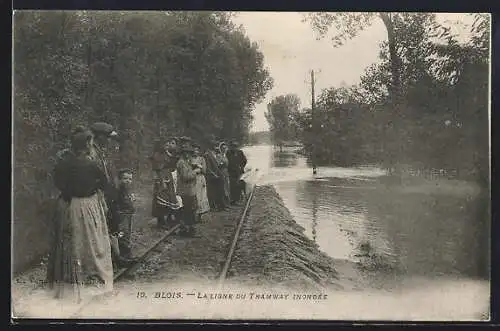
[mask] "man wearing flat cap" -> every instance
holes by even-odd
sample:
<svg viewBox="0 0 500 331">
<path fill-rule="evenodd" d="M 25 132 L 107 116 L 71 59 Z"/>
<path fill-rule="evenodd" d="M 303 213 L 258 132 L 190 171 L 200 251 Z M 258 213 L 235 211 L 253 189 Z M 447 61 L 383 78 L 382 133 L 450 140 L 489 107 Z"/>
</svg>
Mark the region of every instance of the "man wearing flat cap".
<svg viewBox="0 0 500 331">
<path fill-rule="evenodd" d="M 92 154 L 93 158 L 97 161 L 99 166 L 105 174 L 107 179 L 110 184 L 110 189 L 109 196 L 106 197 L 109 203 L 114 200 L 114 195 L 116 188 L 116 175 L 115 170 L 108 154 L 108 150 L 110 139 L 117 136 L 117 134 L 113 127 L 109 124 L 104 122 L 96 122 L 89 127 L 94 135 L 94 144 Z"/>
<path fill-rule="evenodd" d="M 119 232 L 120 218 L 116 203 L 118 194 L 116 170 L 108 152 L 110 140 L 119 136 L 111 124 L 103 122 L 97 122 L 89 126 L 94 135 L 94 143 L 92 156 L 97 161 L 98 165 L 104 172 L 109 183 L 108 188 L 104 194 L 104 203 L 107 210 L 108 226 L 111 234 Z M 118 252 L 114 252 L 113 257 L 115 261 L 118 265 L 126 265 L 133 262 L 126 258 L 119 256 Z"/>
</svg>

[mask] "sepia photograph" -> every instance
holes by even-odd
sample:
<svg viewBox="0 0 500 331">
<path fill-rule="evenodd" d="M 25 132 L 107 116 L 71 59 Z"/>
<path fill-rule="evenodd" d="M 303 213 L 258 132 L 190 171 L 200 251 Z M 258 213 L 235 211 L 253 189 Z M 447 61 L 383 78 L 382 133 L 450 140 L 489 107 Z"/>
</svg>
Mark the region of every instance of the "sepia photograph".
<svg viewBox="0 0 500 331">
<path fill-rule="evenodd" d="M 372 12 L 300 12 L 17 10 L 12 13 L 12 110 L 11 319 L 150 320 L 191 320 L 490 321 L 491 184 L 490 176 L 491 16 L 487 13 Z"/>
</svg>

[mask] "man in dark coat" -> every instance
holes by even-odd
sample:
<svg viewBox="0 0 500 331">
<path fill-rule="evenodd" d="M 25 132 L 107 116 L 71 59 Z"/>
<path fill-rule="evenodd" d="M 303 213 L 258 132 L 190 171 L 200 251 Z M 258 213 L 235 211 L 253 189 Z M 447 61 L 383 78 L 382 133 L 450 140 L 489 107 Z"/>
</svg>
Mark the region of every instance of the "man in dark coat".
<svg viewBox="0 0 500 331">
<path fill-rule="evenodd" d="M 230 143 L 230 147 L 226 155 L 228 159 L 228 169 L 230 180 L 231 204 L 236 204 L 240 200 L 242 192 L 242 187 L 240 179 L 242 174 L 244 173 L 244 169 L 247 163 L 247 159 L 245 155 L 242 150 L 238 148 L 238 144 L 234 141 Z"/>
<path fill-rule="evenodd" d="M 104 192 L 105 196 L 105 200 L 108 210 L 110 213 L 108 220 L 110 224 L 108 224 L 110 232 L 118 231 L 118 226 L 117 222 L 118 220 L 113 214 L 113 209 L 117 194 L 117 181 L 116 170 L 109 154 L 108 150 L 111 138 L 117 137 L 117 133 L 110 124 L 102 122 L 96 122 L 89 127 L 94 135 L 93 157 L 105 174 L 109 185 L 108 189 Z"/>
<path fill-rule="evenodd" d="M 93 156 L 99 166 L 105 173 L 109 184 L 108 187 L 104 193 L 104 201 L 107 207 L 107 217 L 110 234 L 114 234 L 119 232 L 119 226 L 121 221 L 120 216 L 117 210 L 117 204 L 116 204 L 118 195 L 117 178 L 117 171 L 112 161 L 108 150 L 109 148 L 110 140 L 119 136 L 112 125 L 104 122 L 97 122 L 89 126 L 94 135 L 94 146 Z M 115 251 L 113 255 L 116 264 L 123 266 L 127 265 L 133 262 L 133 260 L 120 255 Z"/>
<path fill-rule="evenodd" d="M 223 175 L 221 169 L 219 168 L 215 152 L 215 149 L 218 145 L 215 139 L 213 137 L 208 139 L 206 151 L 204 155 L 206 162 L 207 169 L 206 170 L 207 194 L 209 202 L 211 209 L 218 210 L 224 209 L 223 194 Z"/>
</svg>

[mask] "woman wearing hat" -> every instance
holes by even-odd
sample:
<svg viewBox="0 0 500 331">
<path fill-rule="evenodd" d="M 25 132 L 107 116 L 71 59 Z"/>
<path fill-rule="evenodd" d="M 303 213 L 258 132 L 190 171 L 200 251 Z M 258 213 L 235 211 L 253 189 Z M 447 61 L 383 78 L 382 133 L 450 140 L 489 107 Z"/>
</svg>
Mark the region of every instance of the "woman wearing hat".
<svg viewBox="0 0 500 331">
<path fill-rule="evenodd" d="M 103 206 L 99 199 L 98 191 L 105 190 L 109 184 L 105 174 L 90 156 L 93 143 L 93 135 L 88 129 L 73 134 L 71 141 L 71 154 L 57 165 L 54 173 L 56 187 L 61 191 L 61 195 L 68 205 L 58 224 L 55 246 L 53 250 L 52 262 L 48 271 L 51 276 L 49 285 L 56 290 L 56 297 L 60 298 L 68 294 L 74 294 L 79 302 L 81 298 L 81 291 L 88 287 L 98 287 L 107 292 L 113 288 L 113 271 L 111 247 L 105 213 Z"/>
<path fill-rule="evenodd" d="M 177 158 L 166 150 L 164 144 L 160 141 L 155 141 L 154 152 L 150 159 L 152 163 L 152 169 L 154 173 L 153 202 L 152 200 L 152 216 L 157 218 L 157 223 L 159 227 L 168 227 L 168 221 L 172 222 L 176 217 L 176 213 L 181 207 L 176 195 L 174 180 L 172 173 L 175 169 Z"/>
<path fill-rule="evenodd" d="M 222 174 L 223 184 L 223 189 L 221 193 L 223 197 L 224 208 L 229 207 L 230 203 L 230 181 L 228 169 L 228 160 L 226 154 L 228 149 L 226 142 L 220 142 L 218 147 L 216 151 L 217 155 L 218 165 L 220 169 Z"/>
<path fill-rule="evenodd" d="M 201 168 L 193 164 L 193 159 L 192 159 L 194 151 L 190 143 L 184 142 L 181 146 L 180 160 L 177 163 L 177 192 L 180 196 L 183 203 L 181 224 L 182 224 L 181 235 L 194 236 L 195 232 L 194 225 L 196 222 L 197 201 L 196 196 L 196 183 L 198 174 L 201 173 Z"/>
</svg>

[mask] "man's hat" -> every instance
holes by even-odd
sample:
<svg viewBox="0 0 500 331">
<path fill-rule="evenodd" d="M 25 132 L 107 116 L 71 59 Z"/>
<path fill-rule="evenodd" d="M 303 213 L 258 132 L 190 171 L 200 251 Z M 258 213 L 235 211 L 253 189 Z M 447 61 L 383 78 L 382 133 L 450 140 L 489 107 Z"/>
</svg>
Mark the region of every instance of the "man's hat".
<svg viewBox="0 0 500 331">
<path fill-rule="evenodd" d="M 181 151 L 184 152 L 194 152 L 194 149 L 192 145 L 189 141 L 184 141 L 181 146 Z"/>
<path fill-rule="evenodd" d="M 233 147 L 238 147 L 239 145 L 237 141 L 231 141 L 230 146 Z"/>
<path fill-rule="evenodd" d="M 192 143 L 190 142 L 192 142 L 192 138 L 191 138 L 187 136 L 182 136 L 178 138 L 178 141 L 182 144 L 186 142 Z"/>
<path fill-rule="evenodd" d="M 128 168 L 122 168 L 118 170 L 118 175 L 120 178 L 124 175 L 122 174 L 133 174 L 133 173 L 132 169 Z"/>
<path fill-rule="evenodd" d="M 107 123 L 103 122 L 96 122 L 90 126 L 90 128 L 94 134 L 99 134 L 104 135 L 108 137 L 114 137 L 118 136 L 117 132 L 115 131 L 114 130 L 113 126 Z"/>
</svg>

